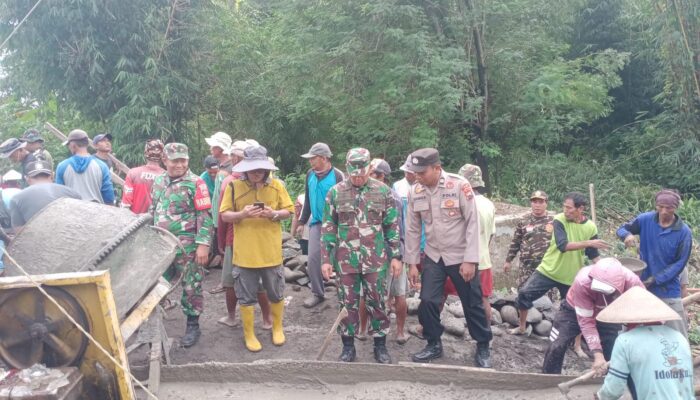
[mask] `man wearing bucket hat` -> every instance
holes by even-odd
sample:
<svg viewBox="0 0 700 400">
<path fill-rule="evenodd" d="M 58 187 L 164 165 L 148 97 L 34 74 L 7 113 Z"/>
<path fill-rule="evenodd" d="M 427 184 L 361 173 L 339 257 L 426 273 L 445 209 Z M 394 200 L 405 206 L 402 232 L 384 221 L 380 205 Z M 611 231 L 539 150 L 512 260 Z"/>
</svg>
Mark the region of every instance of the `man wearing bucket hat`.
<svg viewBox="0 0 700 400">
<path fill-rule="evenodd" d="M 305 178 L 305 199 L 297 230 L 301 231 L 305 225 L 309 224 L 308 259 L 308 273 L 311 285 L 312 295 L 304 301 L 304 307 L 311 308 L 316 306 L 325 300 L 323 277 L 321 271 L 321 226 L 326 198 L 328 192 L 330 188 L 344 179 L 343 172 L 333 167 L 331 161 L 332 153 L 327 143 L 314 143 L 307 153 L 301 156 L 309 161 L 310 167 Z M 292 232 L 298 234 L 302 232 Z"/>
<path fill-rule="evenodd" d="M 125 179 L 123 190 L 121 207 L 128 208 L 135 214 L 140 214 L 148 212 L 152 201 L 151 195 L 151 191 L 155 178 L 165 172 L 161 166 L 164 146 L 160 139 L 151 139 L 146 142 L 144 149 L 144 157 L 146 161 L 145 165 L 130 169 Z"/>
<path fill-rule="evenodd" d="M 216 243 L 218 239 L 218 228 L 219 224 L 218 207 L 220 200 L 220 196 L 221 184 L 226 177 L 231 173 L 232 166 L 230 156 L 232 140 L 230 136 L 224 132 L 216 132 L 211 137 L 205 138 L 205 142 L 209 145 L 210 155 L 219 161 L 219 170 L 214 179 L 213 190 L 210 190 L 210 194 L 212 203 L 212 207 L 211 211 L 214 229 L 213 235 L 213 242 Z M 210 249 L 210 265 L 218 265 L 221 259 L 217 246 L 212 245 Z"/>
<path fill-rule="evenodd" d="M 641 278 L 650 291 L 678 313 L 681 318 L 679 321 L 671 321 L 667 324 L 687 336 L 687 323 L 684 308 L 681 301 L 681 277 L 689 259 L 692 247 L 692 232 L 687 224 L 675 213 L 681 202 L 680 196 L 676 191 L 665 189 L 658 192 L 655 197 L 656 210 L 643 213 L 621 226 L 617 232 L 617 236 L 624 242 L 627 247 L 637 248 L 637 240 L 635 235 L 639 235 L 639 252 L 642 260 L 647 263 L 647 267 L 642 273 Z"/>
<path fill-rule="evenodd" d="M 431 148 L 423 148 L 412 153 L 409 169 L 417 174 L 417 182 L 410 191 L 406 216 L 405 251 L 405 260 L 410 266 L 409 279 L 414 287 L 418 285 L 419 275 L 417 265 L 421 260 L 420 244 L 421 232 L 424 227 L 426 237 L 425 256 L 422 261 L 420 304 L 418 312 L 424 335 L 428 342 L 425 348 L 411 357 L 414 362 L 426 362 L 443 356 L 441 338 L 444 328 L 440 322 L 440 308 L 443 302 L 444 286 L 448 276 L 453 283 L 460 298 L 470 335 L 477 343 L 474 359 L 476 366 L 484 368 L 491 367 L 489 343 L 493 337 L 483 304 L 481 286 L 477 265 L 479 261 L 479 240 L 478 217 L 473 191 L 468 181 L 456 174 L 449 174 L 442 169 L 438 150 Z"/>
<path fill-rule="evenodd" d="M 246 348 L 253 353 L 263 349 L 254 332 L 254 306 L 258 301 L 258 293 L 260 279 L 270 301 L 270 308 L 272 316 L 272 343 L 278 347 L 286 343 L 282 323 L 284 311 L 284 289 L 285 283 L 282 262 L 282 235 L 280 221 L 289 218 L 294 210 L 294 206 L 286 189 L 280 180 L 271 177 L 271 172 L 278 169 L 267 160 L 267 151 L 262 145 L 246 147 L 243 160 L 232 168 L 233 173 L 242 173 L 244 178 L 231 181 L 226 187 L 221 201 L 220 212 L 223 221 L 233 224 L 234 229 L 232 274 L 234 279 L 235 294 L 240 304 L 239 312 L 243 327 Z"/>
<path fill-rule="evenodd" d="M 225 161 L 219 165 L 219 169 L 214 181 L 214 190 L 211 195 L 212 201 L 212 216 L 215 230 L 213 242 L 218 245 L 212 247 L 211 251 L 214 258 L 209 265 L 218 265 L 217 259 L 226 255 L 221 252 L 225 247 L 224 243 L 228 243 L 233 234 L 233 226 L 222 221 L 219 212 L 221 201 L 221 197 L 225 188 L 224 181 L 228 179 L 232 174 L 232 167 L 243 159 L 243 153 L 246 148 L 253 145 L 258 146 L 258 142 L 247 138 L 244 142 L 240 140 L 233 142 L 225 157 Z M 215 294 L 225 291 L 224 286 L 218 285 L 209 292 Z M 218 154 L 220 147 L 216 146 L 211 147 L 212 152 Z M 219 135 L 224 143 L 225 141 L 225 136 Z M 228 279 L 223 273 L 222 280 Z M 224 266 L 222 261 L 222 271 Z M 231 280 L 231 288 L 233 284 Z M 211 143 L 216 143 L 212 140 Z"/>
<path fill-rule="evenodd" d="M 53 159 L 51 155 L 44 147 L 44 140 L 38 130 L 31 128 L 25 131 L 19 141 L 26 142 L 26 150 L 31 153 L 35 153 L 36 157 L 41 158 L 49 162 L 53 169 Z"/>
<path fill-rule="evenodd" d="M 235 327 L 238 322 L 235 317 L 238 300 L 234 287 L 233 266 L 233 254 L 234 224 L 222 221 L 221 214 L 218 214 L 217 243 L 218 252 L 223 255 L 221 278 L 220 285 L 209 291 L 213 294 L 225 292 L 226 315 L 218 319 L 217 323 L 231 327 Z M 269 298 L 260 280 L 257 296 L 262 315 L 262 328 L 269 331 L 272 327 L 272 321 Z M 251 139 L 244 141 L 235 141 L 231 148 L 230 157 L 232 168 L 244 160 L 244 150 L 251 146 L 260 146 L 257 142 Z M 222 182 L 218 198 L 223 198 L 225 189 L 235 180 L 244 179 L 246 174 L 239 172 L 231 172 Z"/>
<path fill-rule="evenodd" d="M 181 346 L 192 347 L 200 337 L 199 318 L 204 308 L 204 299 L 202 293 L 203 266 L 207 263 L 212 231 L 212 223 L 210 211 L 211 203 L 206 183 L 189 169 L 189 156 L 187 146 L 181 143 L 169 143 L 164 146 L 164 163 L 167 171 L 155 179 L 152 189 L 152 204 L 149 210 L 154 217 L 154 225 L 170 231 L 179 239 L 183 249 L 178 248 L 176 257 L 170 270 L 165 275 L 172 281 L 181 273 L 183 290 L 181 298 L 182 309 L 187 318 L 185 335 L 181 339 Z"/>
<path fill-rule="evenodd" d="M 669 321 L 680 321 L 680 316 L 657 297 L 643 288 L 633 287 L 598 314 L 597 321 L 604 323 L 625 325 L 626 331 L 618 336 L 612 354 L 606 378 L 603 385 L 596 395 L 599 400 L 616 400 L 622 398 L 628 381 L 632 380 L 631 391 L 634 399 L 659 399 L 690 400 L 695 399 L 693 380 L 693 360 L 688 341 L 676 330 L 668 326 Z"/>
<path fill-rule="evenodd" d="M 611 324 L 596 323 L 595 316 L 615 299 L 632 287 L 643 287 L 642 282 L 633 272 L 626 268 L 615 258 L 602 258 L 593 265 L 582 268 L 577 274 L 565 300 L 561 304 L 560 309 L 557 313 L 550 334 L 550 345 L 545 355 L 543 367 L 543 373 L 560 375 L 566 351 L 577 336 L 582 333 L 590 350 L 594 356 L 593 369 L 602 376 L 604 372 L 605 361 L 610 359 L 619 326 Z"/>
<path fill-rule="evenodd" d="M 370 178 L 370 152 L 364 148 L 352 148 L 346 154 L 346 168 L 349 179 L 332 187 L 328 193 L 323 215 L 322 240 L 322 271 L 324 279 L 329 280 L 334 269 L 339 278 L 338 295 L 342 307 L 349 313 L 340 323 L 338 331 L 341 335 L 343 346 L 339 360 L 345 362 L 353 362 L 356 357 L 354 338 L 359 332 L 359 310 L 360 296 L 364 297 L 366 309 L 371 319 L 369 333 L 374 339 L 374 358 L 378 363 L 391 364 L 391 358 L 386 347 L 386 337 L 390 323 L 385 307 L 386 283 L 386 274 L 390 273 L 397 279 L 402 268 L 397 208 L 389 186 Z"/>
<path fill-rule="evenodd" d="M 479 218 L 479 252 L 480 256 L 479 267 L 479 276 L 481 280 L 482 296 L 487 319 L 491 322 L 491 306 L 488 298 L 493 294 L 493 282 L 492 265 L 490 253 L 490 244 L 496 229 L 495 219 L 496 208 L 492 201 L 485 196 L 485 184 L 483 180 L 481 168 L 477 165 L 469 164 L 465 164 L 459 169 L 459 174 L 469 181 L 475 193 L 474 197 Z"/>
<path fill-rule="evenodd" d="M 22 168 L 22 179 L 26 174 L 26 168 L 29 163 L 36 160 L 36 156 L 26 149 L 27 143 L 21 141 L 15 138 L 11 138 L 0 144 L 0 158 L 9 158 L 12 162 L 21 164 Z"/>
</svg>

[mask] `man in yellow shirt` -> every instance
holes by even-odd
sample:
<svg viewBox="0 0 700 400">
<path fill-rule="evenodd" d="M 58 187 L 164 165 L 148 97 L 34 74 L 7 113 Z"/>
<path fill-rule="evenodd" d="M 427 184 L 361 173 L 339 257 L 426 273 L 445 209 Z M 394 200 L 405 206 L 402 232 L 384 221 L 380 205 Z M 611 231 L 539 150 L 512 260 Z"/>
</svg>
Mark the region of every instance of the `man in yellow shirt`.
<svg viewBox="0 0 700 400">
<path fill-rule="evenodd" d="M 240 314 L 247 349 L 252 352 L 260 351 L 262 347 L 254 333 L 254 311 L 260 279 L 269 298 L 272 317 L 272 343 L 279 346 L 285 343 L 282 321 L 284 308 L 283 295 L 285 283 L 282 262 L 282 234 L 280 221 L 289 218 L 294 210 L 294 206 L 286 189 L 281 181 L 270 176 L 271 172 L 278 169 L 267 159 L 267 151 L 263 146 L 253 145 L 244 150 L 244 159 L 233 167 L 233 172 L 243 173 L 243 179 L 233 180 L 226 186 L 220 208 L 221 216 L 224 222 L 232 223 L 234 227 L 233 256 L 233 266 L 232 270 L 235 291 L 240 303 Z"/>
</svg>

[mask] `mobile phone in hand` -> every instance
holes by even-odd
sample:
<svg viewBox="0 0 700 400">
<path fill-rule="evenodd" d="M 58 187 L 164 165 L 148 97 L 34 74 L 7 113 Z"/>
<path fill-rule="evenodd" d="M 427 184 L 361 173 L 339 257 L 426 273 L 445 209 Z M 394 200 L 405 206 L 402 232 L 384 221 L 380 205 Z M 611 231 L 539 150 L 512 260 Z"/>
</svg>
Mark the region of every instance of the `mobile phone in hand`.
<svg viewBox="0 0 700 400">
<path fill-rule="evenodd" d="M 253 206 L 257 208 L 263 210 L 265 206 L 264 202 L 254 202 Z"/>
</svg>

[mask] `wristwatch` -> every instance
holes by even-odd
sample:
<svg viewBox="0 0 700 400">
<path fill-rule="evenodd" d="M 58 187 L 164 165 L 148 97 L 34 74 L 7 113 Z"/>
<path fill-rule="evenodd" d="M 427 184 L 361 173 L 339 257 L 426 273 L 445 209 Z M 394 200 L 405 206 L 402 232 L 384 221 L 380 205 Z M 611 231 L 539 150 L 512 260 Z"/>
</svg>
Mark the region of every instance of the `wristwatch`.
<svg viewBox="0 0 700 400">
<path fill-rule="evenodd" d="M 279 213 L 275 211 L 271 219 L 273 221 L 277 221 L 279 217 Z"/>
</svg>

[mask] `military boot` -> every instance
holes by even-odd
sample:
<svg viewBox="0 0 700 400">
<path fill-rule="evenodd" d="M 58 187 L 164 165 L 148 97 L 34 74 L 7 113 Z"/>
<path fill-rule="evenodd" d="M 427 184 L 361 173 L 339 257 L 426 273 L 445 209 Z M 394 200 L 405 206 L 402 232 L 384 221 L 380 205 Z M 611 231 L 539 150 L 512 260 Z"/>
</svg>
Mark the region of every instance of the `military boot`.
<svg viewBox="0 0 700 400">
<path fill-rule="evenodd" d="M 353 362 L 356 357 L 356 350 L 354 344 L 354 337 L 350 336 L 341 336 L 343 346 L 341 354 L 338 361 L 347 362 Z"/>
<path fill-rule="evenodd" d="M 427 344 L 423 350 L 417 353 L 412 356 L 412 360 L 415 362 L 428 362 L 435 359 L 442 357 L 442 346 L 441 339 L 429 339 Z"/>
<path fill-rule="evenodd" d="M 181 345 L 186 348 L 193 346 L 198 340 L 201 334 L 201 333 L 198 321 L 199 317 L 195 316 L 188 316 L 185 335 L 181 339 Z"/>
<path fill-rule="evenodd" d="M 475 356 L 475 363 L 477 367 L 484 368 L 492 368 L 491 360 L 490 355 L 489 342 L 482 342 L 477 344 Z"/>
<path fill-rule="evenodd" d="M 391 364 L 392 360 L 390 356 L 386 347 L 386 336 L 381 337 L 374 337 L 374 357 L 377 362 L 381 364 Z"/>
</svg>

